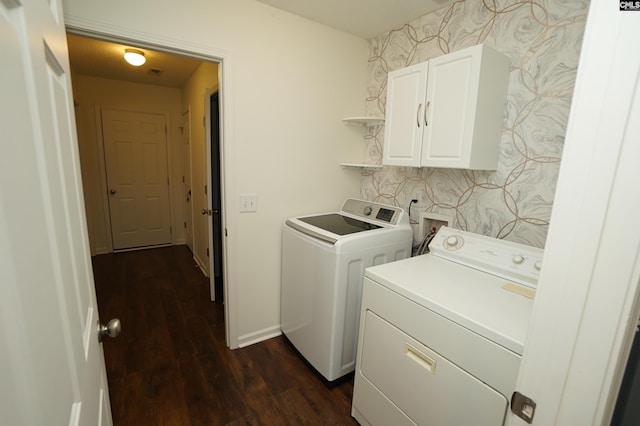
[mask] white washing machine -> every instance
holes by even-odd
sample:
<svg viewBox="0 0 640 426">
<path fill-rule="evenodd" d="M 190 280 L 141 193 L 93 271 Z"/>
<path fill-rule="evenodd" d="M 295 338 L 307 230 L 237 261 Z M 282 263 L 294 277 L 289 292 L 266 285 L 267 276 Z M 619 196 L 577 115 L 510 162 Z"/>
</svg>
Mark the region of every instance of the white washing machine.
<svg viewBox="0 0 640 426">
<path fill-rule="evenodd" d="M 353 371 L 355 366 L 356 349 L 362 287 L 364 272 L 367 267 L 406 258 L 411 255 L 412 233 L 407 216 L 401 208 L 355 199 L 346 199 L 340 211 L 323 214 L 299 217 L 286 220 L 283 228 L 282 251 L 281 326 L 284 334 L 306 360 L 329 381 L 333 381 Z"/>
<path fill-rule="evenodd" d="M 365 272 L 352 410 L 353 417 L 362 425 L 389 425 L 492 426 L 503 425 L 517 378 L 543 253 L 540 249 L 443 227 L 431 242 L 429 254 L 370 268 Z"/>
</svg>

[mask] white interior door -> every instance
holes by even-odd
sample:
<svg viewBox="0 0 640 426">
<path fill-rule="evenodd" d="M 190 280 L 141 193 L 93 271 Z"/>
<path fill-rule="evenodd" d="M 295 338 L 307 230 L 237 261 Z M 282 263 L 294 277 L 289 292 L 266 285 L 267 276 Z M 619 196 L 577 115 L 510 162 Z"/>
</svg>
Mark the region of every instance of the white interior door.
<svg viewBox="0 0 640 426">
<path fill-rule="evenodd" d="M 183 141 L 183 158 L 184 162 L 183 167 L 183 192 L 184 196 L 183 203 L 184 219 L 185 217 L 184 227 L 185 241 L 191 252 L 193 253 L 194 249 L 193 244 L 193 196 L 191 170 L 191 144 L 190 121 L 190 112 L 188 111 L 183 114 L 182 143 Z"/>
<path fill-rule="evenodd" d="M 112 423 L 102 350 L 96 335 L 98 316 L 91 265 L 73 110 L 68 58 L 61 5 L 58 0 L 40 1 L 0 0 L 0 56 L 2 60 L 0 79 L 0 124 L 3 134 L 0 144 L 0 340 L 0 410 L 3 425 L 78 425 L 95 424 L 108 425 Z"/>
<path fill-rule="evenodd" d="M 167 244 L 171 244 L 171 239 L 168 167 L 167 162 L 167 130 L 165 116 L 160 114 L 103 109 L 101 113 L 104 145 L 111 228 L 114 250 Z"/>
<path fill-rule="evenodd" d="M 640 50 L 630 41 L 640 39 L 640 13 L 617 10 L 606 0 L 593 0 L 590 4 L 557 188 L 539 283 L 516 389 L 537 403 L 533 419 L 533 425 L 609 425 L 625 364 L 636 328 L 640 301 L 640 194 L 638 186 L 640 171 L 637 164 L 640 154 Z M 528 425 L 524 420 L 509 414 L 509 425 Z"/>
</svg>

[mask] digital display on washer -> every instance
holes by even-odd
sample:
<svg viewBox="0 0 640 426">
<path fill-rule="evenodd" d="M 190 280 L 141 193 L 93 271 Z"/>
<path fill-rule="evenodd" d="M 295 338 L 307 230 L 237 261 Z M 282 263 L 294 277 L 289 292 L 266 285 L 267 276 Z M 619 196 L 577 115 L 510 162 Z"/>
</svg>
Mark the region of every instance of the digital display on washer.
<svg viewBox="0 0 640 426">
<path fill-rule="evenodd" d="M 348 217 L 335 213 L 330 214 L 300 218 L 298 220 L 328 231 L 338 235 L 345 235 L 380 228 L 380 226 Z"/>
<path fill-rule="evenodd" d="M 376 216 L 376 219 L 381 220 L 387 222 L 391 222 L 391 221 L 393 217 L 394 211 L 389 209 L 384 208 L 380 208 Z"/>
</svg>

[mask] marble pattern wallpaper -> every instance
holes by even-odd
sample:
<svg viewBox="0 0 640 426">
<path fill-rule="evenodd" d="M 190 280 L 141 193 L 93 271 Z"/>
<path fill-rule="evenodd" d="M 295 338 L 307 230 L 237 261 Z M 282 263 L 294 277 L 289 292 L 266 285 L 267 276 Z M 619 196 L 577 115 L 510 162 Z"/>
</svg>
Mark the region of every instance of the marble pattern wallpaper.
<svg viewBox="0 0 640 426">
<path fill-rule="evenodd" d="M 452 227 L 538 247 L 544 247 L 551 213 L 588 7 L 588 0 L 533 0 L 525 1 L 503 0 L 463 0 L 421 17 L 370 41 L 366 110 L 367 115 L 385 117 L 387 72 L 480 43 L 486 43 L 511 59 L 508 90 L 498 167 L 496 171 L 479 171 L 427 168 L 386 167 L 363 173 L 362 196 L 366 199 L 407 208 L 413 198 L 420 200 L 411 209 L 412 224 L 422 211 L 444 214 L 453 218 Z M 365 135 L 365 163 L 381 164 L 384 133 L 384 126 L 370 126 Z M 414 224 L 415 240 L 420 239 Z"/>
</svg>

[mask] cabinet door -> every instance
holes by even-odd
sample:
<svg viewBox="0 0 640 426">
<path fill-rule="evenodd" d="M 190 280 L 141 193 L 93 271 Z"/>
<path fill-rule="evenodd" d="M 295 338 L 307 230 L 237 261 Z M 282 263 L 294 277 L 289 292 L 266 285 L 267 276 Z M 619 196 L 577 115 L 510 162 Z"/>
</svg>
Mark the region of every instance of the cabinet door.
<svg viewBox="0 0 640 426">
<path fill-rule="evenodd" d="M 501 135 L 504 118 L 504 109 L 508 79 L 509 59 L 485 45 L 478 45 L 429 60 L 429 68 L 427 88 L 427 124 L 424 130 L 424 139 L 421 160 L 421 166 L 492 170 L 497 167 Z"/>
<path fill-rule="evenodd" d="M 476 105 L 477 76 L 479 72 L 479 62 L 477 58 L 477 49 L 465 50 L 435 58 L 429 61 L 430 69 L 427 88 L 427 126 L 425 130 L 424 146 L 421 164 L 425 166 L 438 167 L 453 167 L 464 164 L 470 155 L 470 143 L 474 122 L 473 122 Z"/>
<path fill-rule="evenodd" d="M 383 165 L 408 166 L 419 167 L 420 163 L 424 125 L 425 99 L 428 66 L 426 62 L 390 72 L 388 78 L 386 106 L 385 134 L 383 156 Z"/>
</svg>

